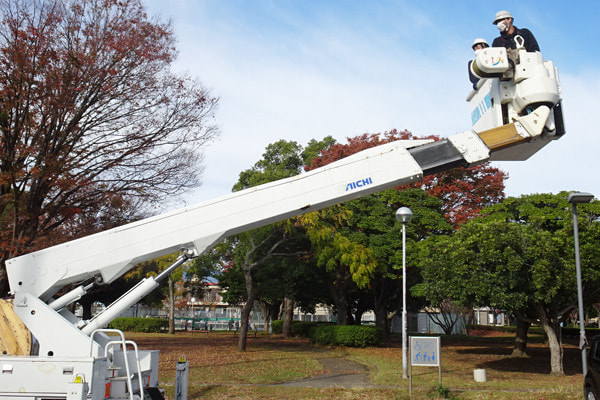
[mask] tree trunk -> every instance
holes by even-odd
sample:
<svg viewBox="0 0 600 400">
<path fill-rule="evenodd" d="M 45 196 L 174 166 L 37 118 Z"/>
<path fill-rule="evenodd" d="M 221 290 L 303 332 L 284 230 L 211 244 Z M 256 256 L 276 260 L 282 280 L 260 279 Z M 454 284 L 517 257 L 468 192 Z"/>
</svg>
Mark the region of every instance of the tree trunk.
<svg viewBox="0 0 600 400">
<path fill-rule="evenodd" d="M 266 312 L 264 315 L 263 322 L 263 330 L 265 333 L 269 333 L 270 332 L 269 328 L 271 320 L 271 316 L 270 312 Z"/>
<path fill-rule="evenodd" d="M 361 325 L 362 323 L 362 317 L 365 311 L 361 310 L 356 310 L 353 316 L 354 324 L 357 325 Z"/>
<path fill-rule="evenodd" d="M 348 304 L 346 299 L 343 294 L 340 295 L 337 290 L 333 289 L 332 291 L 332 295 L 337 311 L 336 315 L 337 319 L 337 325 L 348 325 Z"/>
<path fill-rule="evenodd" d="M 284 313 L 283 318 L 282 337 L 287 338 L 292 336 L 291 327 L 292 322 L 293 318 L 294 304 L 294 300 L 284 297 Z"/>
<path fill-rule="evenodd" d="M 471 333 L 471 326 L 473 323 L 473 311 L 471 310 L 467 310 L 469 311 L 465 311 L 462 313 L 463 319 L 465 323 L 465 333 L 468 337 Z"/>
<path fill-rule="evenodd" d="M 241 312 L 240 333 L 238 344 L 238 350 L 243 352 L 246 351 L 247 337 L 249 326 L 249 316 L 251 312 L 253 306 L 254 300 L 254 295 L 251 296 L 253 297 L 249 297 L 247 301 L 243 307 Z"/>
<path fill-rule="evenodd" d="M 370 294 L 364 294 L 359 296 L 356 303 L 356 309 L 354 313 L 354 319 L 357 325 L 360 325 L 362 322 L 362 317 L 368 310 L 373 309 L 373 303 L 372 298 Z"/>
<path fill-rule="evenodd" d="M 516 319 L 516 334 L 514 346 L 511 357 L 527 357 L 527 346 L 528 332 L 530 325 L 530 323 L 518 317 Z"/>
<path fill-rule="evenodd" d="M 431 320 L 443 330 L 445 335 L 450 335 L 453 333 L 453 329 L 456 323 L 457 319 L 450 313 L 449 314 L 447 310 L 443 310 L 441 306 L 439 313 L 427 311 L 427 314 Z"/>
<path fill-rule="evenodd" d="M 336 308 L 337 314 L 337 325 L 348 325 L 348 317 L 349 309 L 348 302 L 345 296 L 344 283 L 345 279 L 340 272 L 336 270 L 335 275 L 335 282 L 329 282 L 329 289 Z"/>
<path fill-rule="evenodd" d="M 265 302 L 261 301 L 260 303 L 263 311 L 263 317 L 264 315 L 263 324 L 264 329 L 263 327 L 264 332 L 269 332 L 269 326 L 273 312 L 272 314 L 272 306 L 269 304 Z"/>
<path fill-rule="evenodd" d="M 168 281 L 169 301 L 169 311 L 168 315 L 169 323 L 168 333 L 171 334 L 175 334 L 175 324 L 174 315 L 175 311 L 174 298 L 175 298 L 174 293 L 174 284 L 173 280 L 169 277 Z"/>
<path fill-rule="evenodd" d="M 351 309 L 352 308 L 349 304 L 347 307 L 346 324 L 347 325 L 355 325 L 356 323 L 354 316 Z"/>
<path fill-rule="evenodd" d="M 241 311 L 240 334 L 238 344 L 238 351 L 246 351 L 247 337 L 249 325 L 249 318 L 256 296 L 254 289 L 252 276 L 251 273 L 251 268 L 243 268 L 246 286 L 247 294 L 247 300 Z"/>
<path fill-rule="evenodd" d="M 373 298 L 373 305 L 375 317 L 375 324 L 383 330 L 383 336 L 384 340 L 389 339 L 390 335 L 387 314 L 387 308 L 388 304 L 385 298 L 387 297 L 384 292 L 381 285 L 379 285 L 379 291 L 375 291 L 375 294 Z"/>
<path fill-rule="evenodd" d="M 592 305 L 595 310 L 596 310 L 597 314 L 600 314 L 600 304 L 598 303 L 593 303 Z M 598 326 L 600 329 L 600 318 L 598 318 Z"/>
<path fill-rule="evenodd" d="M 459 311 L 457 307 L 452 300 L 448 299 L 443 299 L 439 304 L 439 313 L 426 311 L 428 315 L 434 323 L 441 327 L 446 335 L 450 335 L 453 333 L 454 327 L 458 321 L 459 317 L 462 315 Z"/>
<path fill-rule="evenodd" d="M 388 340 L 390 336 L 388 321 L 387 315 L 387 311 L 386 307 L 378 307 L 375 311 L 374 309 L 376 326 L 381 328 L 383 331 L 383 336 L 384 340 Z"/>
<path fill-rule="evenodd" d="M 544 319 L 542 319 L 542 326 L 547 336 L 550 350 L 551 358 L 551 375 L 564 376 L 563 363 L 563 359 L 562 338 L 560 332 L 560 326 L 555 326 Z"/>
</svg>

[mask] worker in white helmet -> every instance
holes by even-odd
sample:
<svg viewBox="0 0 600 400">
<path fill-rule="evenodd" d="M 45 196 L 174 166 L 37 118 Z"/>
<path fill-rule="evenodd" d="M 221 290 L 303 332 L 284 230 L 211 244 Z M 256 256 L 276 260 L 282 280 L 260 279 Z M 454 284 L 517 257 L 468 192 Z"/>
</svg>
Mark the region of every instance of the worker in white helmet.
<svg viewBox="0 0 600 400">
<path fill-rule="evenodd" d="M 524 47 L 529 52 L 540 51 L 539 46 L 533 34 L 529 30 L 524 28 L 520 29 L 513 25 L 514 20 L 510 12 L 503 10 L 497 12 L 494 19 L 493 24 L 497 26 L 501 35 L 493 40 L 492 47 L 504 47 L 508 49 L 514 49 Z"/>
<path fill-rule="evenodd" d="M 472 48 L 476 55 L 484 49 L 489 47 L 489 45 L 485 39 L 481 38 L 478 38 L 473 41 Z M 469 60 L 468 64 L 468 68 L 469 78 L 473 85 L 473 89 L 477 89 L 477 83 L 480 78 L 473 74 L 471 68 L 471 64 L 474 60 Z"/>
</svg>

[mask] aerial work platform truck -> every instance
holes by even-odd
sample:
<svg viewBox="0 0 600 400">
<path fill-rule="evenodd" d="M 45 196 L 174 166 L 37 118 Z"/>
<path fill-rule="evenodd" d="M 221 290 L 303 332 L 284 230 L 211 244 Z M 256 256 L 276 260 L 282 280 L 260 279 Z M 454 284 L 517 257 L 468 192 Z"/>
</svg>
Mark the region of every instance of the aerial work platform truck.
<svg viewBox="0 0 600 400">
<path fill-rule="evenodd" d="M 508 52 L 505 48 L 486 48 L 472 62 L 473 72 L 481 78 L 476 89 L 468 97 L 473 125 L 471 129 L 438 141 L 428 140 L 396 141 L 365 150 L 320 168 L 299 175 L 229 194 L 219 198 L 135 222 L 8 260 L 6 264 L 11 298 L 0 303 L 0 399 L 34 400 L 49 399 L 161 399 L 162 394 L 158 387 L 158 351 L 140 350 L 120 332 L 105 328 L 110 322 L 154 290 L 181 264 L 202 254 L 228 236 L 384 190 L 421 180 L 426 175 L 457 167 L 467 167 L 495 160 L 523 161 L 565 133 L 561 106 L 562 94 L 557 72 L 551 61 L 545 61 L 539 52 L 528 53 L 523 49 Z M 88 320 L 81 320 L 69 311 L 69 305 L 77 301 L 96 285 L 109 285 L 137 264 L 175 252 L 181 252 L 176 261 L 158 276 L 144 279 L 101 312 Z M 65 288 L 76 287 L 65 293 Z"/>
</svg>

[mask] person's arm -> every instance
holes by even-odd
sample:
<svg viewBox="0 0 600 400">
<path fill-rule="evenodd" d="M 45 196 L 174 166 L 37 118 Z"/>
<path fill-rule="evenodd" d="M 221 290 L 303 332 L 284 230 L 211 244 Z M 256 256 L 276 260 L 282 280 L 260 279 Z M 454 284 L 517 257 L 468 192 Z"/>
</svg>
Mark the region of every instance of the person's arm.
<svg viewBox="0 0 600 400">
<path fill-rule="evenodd" d="M 541 51 L 538 44 L 537 41 L 532 33 L 532 32 L 527 29 L 522 29 L 522 36 L 524 36 L 526 49 L 529 52 Z"/>
</svg>

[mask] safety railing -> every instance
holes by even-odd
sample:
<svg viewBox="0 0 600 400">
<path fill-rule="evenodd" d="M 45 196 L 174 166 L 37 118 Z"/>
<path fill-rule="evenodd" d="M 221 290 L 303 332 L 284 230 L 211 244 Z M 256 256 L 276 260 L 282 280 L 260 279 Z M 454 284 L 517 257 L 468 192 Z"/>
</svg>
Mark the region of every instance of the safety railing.
<svg viewBox="0 0 600 400">
<path fill-rule="evenodd" d="M 96 329 L 90 336 L 90 355 L 92 355 L 94 344 L 93 338 L 96 333 L 116 333 L 121 339 L 107 342 L 104 347 L 104 356 L 108 357 L 109 351 L 108 353 L 109 348 L 115 345 L 121 346 L 123 350 L 123 355 L 126 374 L 126 379 L 130 400 L 134 400 L 134 394 L 132 378 L 134 376 L 131 372 L 129 364 L 129 358 L 127 354 L 127 345 L 131 345 L 133 347 L 137 366 L 138 382 L 139 380 L 140 399 L 144 398 L 142 373 L 138 348 L 136 343 L 130 340 L 126 340 L 122 331 L 115 329 Z M 110 362 L 114 362 L 114 352 L 113 354 L 113 358 Z"/>
</svg>

